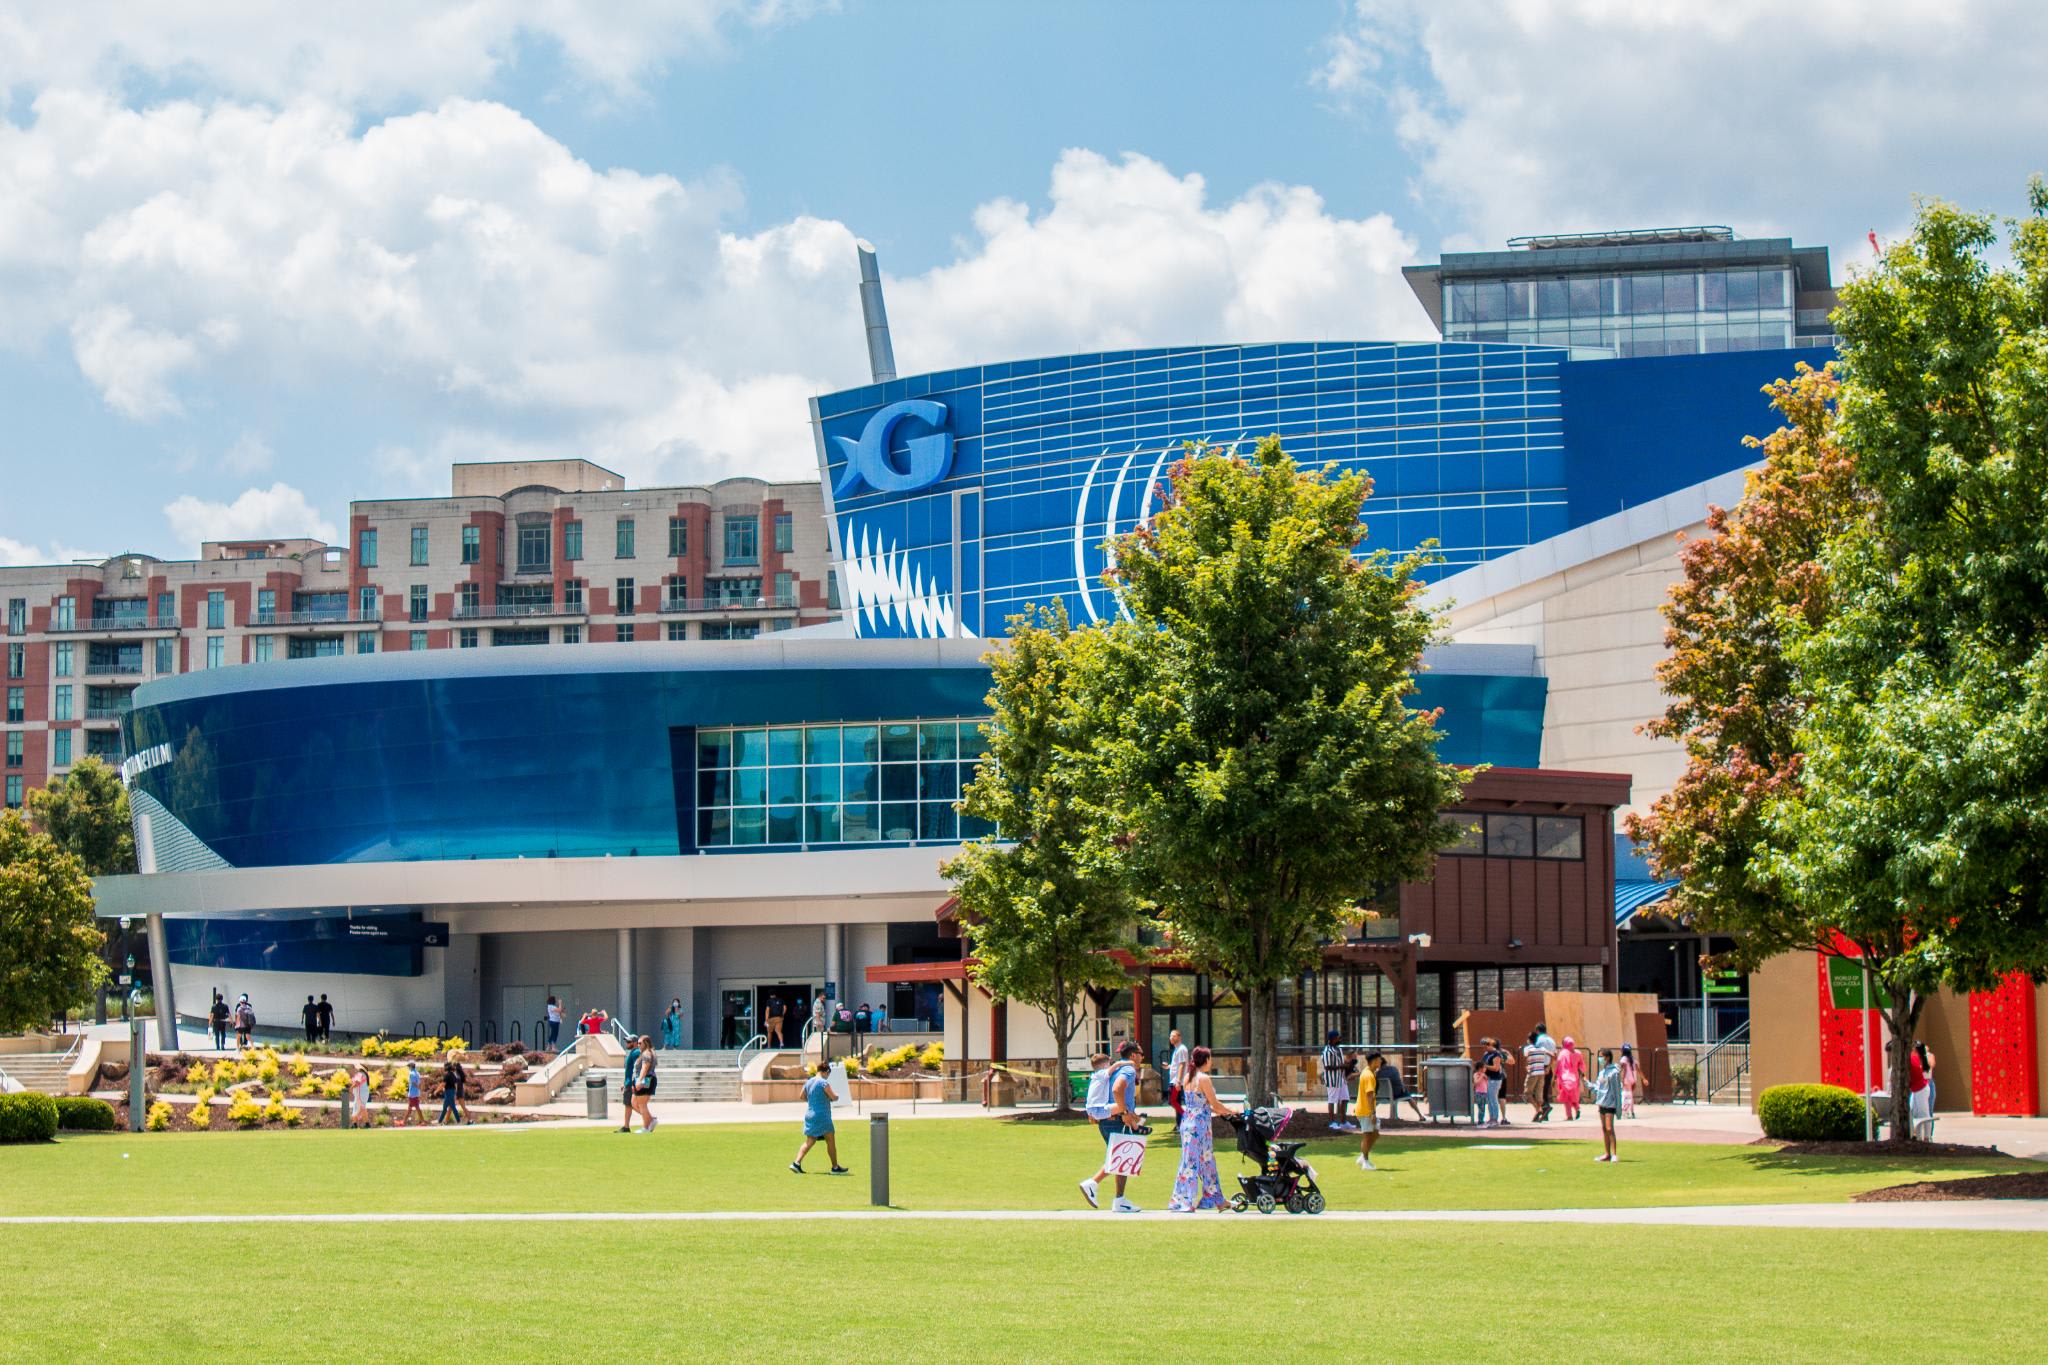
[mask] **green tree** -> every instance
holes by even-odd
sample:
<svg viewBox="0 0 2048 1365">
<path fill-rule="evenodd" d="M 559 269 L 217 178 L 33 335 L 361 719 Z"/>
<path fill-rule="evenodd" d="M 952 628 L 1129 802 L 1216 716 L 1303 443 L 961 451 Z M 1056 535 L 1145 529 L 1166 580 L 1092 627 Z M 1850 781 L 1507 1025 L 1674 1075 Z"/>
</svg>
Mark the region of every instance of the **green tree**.
<svg viewBox="0 0 2048 1365">
<path fill-rule="evenodd" d="M 959 806 L 964 814 L 996 825 L 1000 837 L 974 840 L 941 869 L 957 890 L 974 980 L 996 997 L 1037 1009 L 1048 1021 L 1063 1068 L 1082 1020 L 1083 988 L 1115 987 L 1126 975 L 1104 950 L 1131 942 L 1136 909 L 1124 880 L 1113 835 L 1084 793 L 1093 775 L 1091 715 L 1078 694 L 1087 654 L 1101 647 L 1098 635 L 1072 632 L 1063 604 L 1013 618 L 1007 646 L 989 651 L 991 720 L 984 726 L 989 752 Z M 1070 1113 L 1071 1096 L 1062 1076 L 1055 1088 L 1055 1108 Z"/>
<path fill-rule="evenodd" d="M 1150 524 L 1114 542 L 1112 579 L 1130 616 L 1106 631 L 1093 685 L 1097 747 L 1136 888 L 1156 906 L 1175 946 L 1238 991 L 1247 1006 L 1250 1095 L 1271 1093 L 1277 1077 L 1275 999 L 1278 982 L 1316 963 L 1320 949 L 1376 890 L 1428 873 L 1435 853 L 1456 836 L 1438 816 L 1462 791 L 1464 774 L 1436 758 L 1435 716 L 1409 707 L 1420 654 L 1439 632 L 1438 619 L 1418 605 L 1423 554 L 1356 556 L 1369 481 L 1361 475 L 1301 471 L 1272 436 L 1248 460 L 1197 446 L 1174 470 L 1165 504 Z"/>
<path fill-rule="evenodd" d="M 127 793 L 116 771 L 99 757 L 89 755 L 76 762 L 68 776 L 27 794 L 30 823 L 53 839 L 60 848 L 77 856 L 91 877 L 125 874 L 136 871 L 135 853 Z"/>
<path fill-rule="evenodd" d="M 1766 813 L 1777 846 L 1768 872 L 1791 898 L 1809 907 L 1839 906 L 1841 933 L 1865 947 L 1889 993 L 1895 1126 L 1904 1128 L 1908 1043 L 1927 995 L 1938 985 L 1980 990 L 2011 970 L 2048 976 L 2048 647 L 2048 273 L 2048 188 L 2034 180 L 2029 218 L 2006 225 L 2011 264 L 1993 264 L 2001 224 L 1936 201 L 1921 203 L 1912 235 L 1885 251 L 1876 269 L 1844 287 L 1834 323 L 1842 339 L 1841 439 L 1876 507 L 1832 538 L 1821 558 L 1836 606 L 1816 623 L 1792 621 L 1787 650 L 1809 703 L 1796 741 L 1804 756 L 1799 787 L 1781 794 Z"/>
<path fill-rule="evenodd" d="M 0 813 L 0 1031 L 17 1031 L 46 1023 L 53 1015 L 75 1007 L 106 979 L 106 967 L 99 954 L 105 937 L 95 926 L 91 883 L 79 859 L 30 826 L 18 810 Z"/>
</svg>

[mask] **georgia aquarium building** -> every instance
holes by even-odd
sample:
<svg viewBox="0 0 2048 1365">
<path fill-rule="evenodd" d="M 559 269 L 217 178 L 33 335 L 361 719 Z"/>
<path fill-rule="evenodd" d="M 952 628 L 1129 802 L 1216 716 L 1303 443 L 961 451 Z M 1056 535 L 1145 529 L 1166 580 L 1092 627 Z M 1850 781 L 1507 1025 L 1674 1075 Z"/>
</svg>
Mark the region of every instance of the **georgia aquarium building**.
<svg viewBox="0 0 2048 1365">
<path fill-rule="evenodd" d="M 771 1008 L 823 992 L 931 1022 L 967 1000 L 939 862 L 976 833 L 953 807 L 981 752 L 986 640 L 1026 605 L 1064 597 L 1077 620 L 1105 620 L 1119 608 L 1102 581 L 1105 541 L 1148 517 L 1184 441 L 1246 442 L 1277 432 L 1300 463 L 1332 462 L 1369 473 L 1368 547 L 1441 545 L 1440 590 L 1492 573 L 1501 603 L 1570 556 L 1609 552 L 1620 532 L 1657 534 L 1686 490 L 1722 486 L 1748 459 L 1740 439 L 1773 426 L 1758 389 L 1802 360 L 1824 361 L 1825 254 L 1694 230 L 1642 240 L 1574 239 L 1444 260 L 1413 280 L 1444 341 L 1189 346 L 1011 361 L 876 382 L 811 402 L 845 627 L 723 643 L 660 642 L 375 655 L 202 670 L 142 686 L 124 726 L 142 873 L 101 883 L 102 914 L 150 915 L 159 994 L 192 1021 L 216 992 L 248 992 L 265 1022 L 292 1023 L 306 994 L 328 994 L 344 1030 L 459 1028 L 473 1039 L 530 1037 L 546 997 L 605 1008 L 643 1031 L 678 1000 L 695 1046 L 727 1046 L 756 1030 Z M 1443 708 L 1446 758 L 1513 770 L 1483 806 L 1486 836 L 1460 874 L 1403 891 L 1396 1001 L 1372 977 L 1302 983 L 1298 1036 L 1328 1024 L 1367 1037 L 1413 1036 L 1513 988 L 1617 989 L 1613 809 L 1627 802 L 1627 779 L 1544 772 L 1559 687 L 1540 645 L 1505 636 L 1431 651 L 1419 703 Z M 1179 984 L 1195 1040 L 1230 1045 L 1234 1005 L 1197 980 Z"/>
</svg>

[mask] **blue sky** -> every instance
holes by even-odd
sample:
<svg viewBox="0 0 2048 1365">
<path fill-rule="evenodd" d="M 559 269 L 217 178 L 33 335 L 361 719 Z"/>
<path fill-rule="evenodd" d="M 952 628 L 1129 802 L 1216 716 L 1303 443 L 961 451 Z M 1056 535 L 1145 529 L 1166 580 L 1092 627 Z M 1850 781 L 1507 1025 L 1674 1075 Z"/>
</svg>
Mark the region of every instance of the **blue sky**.
<svg viewBox="0 0 2048 1365">
<path fill-rule="evenodd" d="M 0 564 L 136 549 L 186 555 L 206 536 L 333 533 L 350 498 L 438 492 L 451 459 L 588 454 L 646 483 L 811 470 L 804 398 L 863 379 L 850 240 L 864 234 L 880 247 L 905 369 L 1110 345 L 1199 340 L 1422 335 L 1427 325 L 1398 276 L 1402 263 L 1521 232 L 1705 221 L 1831 245 L 1841 270 L 1868 230 L 1902 231 L 1916 191 L 2014 211 L 2048 119 L 2048 17 L 2020 0 L 1688 4 L 1680 0 L 1368 0 L 943 3 L 939 0 L 645 0 L 623 9 L 490 0 L 443 6 L 372 0 L 329 12 L 230 0 L 185 15 L 112 0 L 0 17 Z"/>
</svg>

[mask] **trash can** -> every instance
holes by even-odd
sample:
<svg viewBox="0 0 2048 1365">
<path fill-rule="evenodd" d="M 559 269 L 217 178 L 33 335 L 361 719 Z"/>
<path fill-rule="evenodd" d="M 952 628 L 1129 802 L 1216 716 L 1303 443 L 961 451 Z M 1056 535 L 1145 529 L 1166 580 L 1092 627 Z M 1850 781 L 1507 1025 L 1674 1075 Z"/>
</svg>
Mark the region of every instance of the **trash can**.
<svg viewBox="0 0 2048 1365">
<path fill-rule="evenodd" d="M 1454 1123 L 1461 1118 L 1469 1119 L 1472 1111 L 1472 1062 L 1465 1057 L 1437 1057 L 1423 1062 L 1424 1088 L 1432 1122 L 1447 1117 Z"/>
<path fill-rule="evenodd" d="M 591 1118 L 603 1120 L 608 1116 L 607 1086 L 604 1079 L 597 1077 L 591 1077 L 586 1080 L 587 1115 Z"/>
</svg>

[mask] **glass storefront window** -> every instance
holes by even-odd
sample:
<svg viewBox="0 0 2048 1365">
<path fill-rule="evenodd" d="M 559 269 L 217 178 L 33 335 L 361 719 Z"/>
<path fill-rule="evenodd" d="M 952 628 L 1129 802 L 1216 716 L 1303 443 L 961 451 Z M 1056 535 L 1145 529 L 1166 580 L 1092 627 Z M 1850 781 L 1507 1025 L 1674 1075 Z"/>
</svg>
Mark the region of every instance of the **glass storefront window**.
<svg viewBox="0 0 2048 1365">
<path fill-rule="evenodd" d="M 698 845 L 705 848 L 748 845 L 785 846 L 873 842 L 952 842 L 991 833 L 984 823 L 960 818 L 955 805 L 974 772 L 976 754 L 962 754 L 961 734 L 978 735 L 978 722 L 950 720 L 880 724 L 719 728 L 700 731 L 697 744 Z"/>
</svg>

